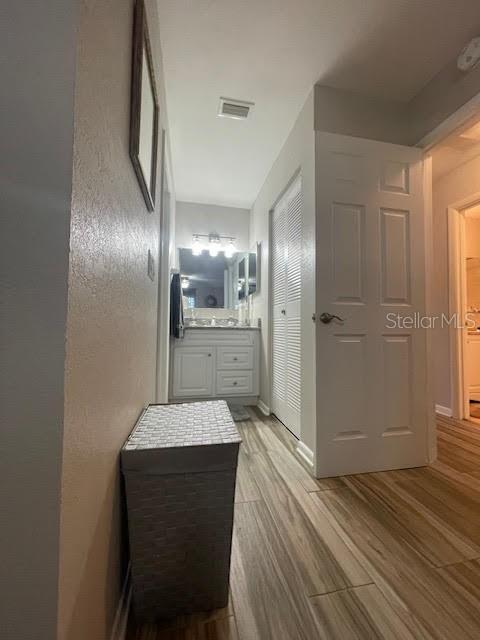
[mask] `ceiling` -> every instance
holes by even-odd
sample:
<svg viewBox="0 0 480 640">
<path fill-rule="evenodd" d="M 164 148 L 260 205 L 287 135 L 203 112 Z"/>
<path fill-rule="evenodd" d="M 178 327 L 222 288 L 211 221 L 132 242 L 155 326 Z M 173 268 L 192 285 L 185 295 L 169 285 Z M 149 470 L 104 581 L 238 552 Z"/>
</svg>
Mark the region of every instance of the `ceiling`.
<svg viewBox="0 0 480 640">
<path fill-rule="evenodd" d="M 480 22 L 478 0 L 297 0 L 158 0 L 173 164 L 177 199 L 184 201 L 242 207 L 251 207 L 311 88 L 316 82 L 380 97 L 409 101 L 476 33 Z M 247 122 L 217 117 L 220 96 L 255 102 L 255 107 Z"/>
</svg>

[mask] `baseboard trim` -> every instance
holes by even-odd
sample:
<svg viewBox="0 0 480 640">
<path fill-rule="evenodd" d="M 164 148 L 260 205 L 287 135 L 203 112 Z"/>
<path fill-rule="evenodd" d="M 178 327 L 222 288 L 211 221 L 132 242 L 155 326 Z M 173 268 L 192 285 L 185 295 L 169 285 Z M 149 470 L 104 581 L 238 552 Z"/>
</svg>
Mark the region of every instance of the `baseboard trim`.
<svg viewBox="0 0 480 640">
<path fill-rule="evenodd" d="M 452 410 L 449 408 L 441 405 L 435 404 L 435 409 L 436 413 L 447 417 L 452 417 Z"/>
<path fill-rule="evenodd" d="M 126 574 L 113 626 L 110 640 L 125 640 L 132 595 L 131 568 L 129 563 Z"/>
<path fill-rule="evenodd" d="M 296 452 L 309 467 L 314 468 L 314 455 L 312 450 L 306 445 L 302 441 L 298 441 L 297 447 L 296 448 Z"/>
<path fill-rule="evenodd" d="M 257 403 L 257 405 L 260 411 L 266 416 L 272 415 L 270 409 L 263 401 L 259 399 Z"/>
</svg>

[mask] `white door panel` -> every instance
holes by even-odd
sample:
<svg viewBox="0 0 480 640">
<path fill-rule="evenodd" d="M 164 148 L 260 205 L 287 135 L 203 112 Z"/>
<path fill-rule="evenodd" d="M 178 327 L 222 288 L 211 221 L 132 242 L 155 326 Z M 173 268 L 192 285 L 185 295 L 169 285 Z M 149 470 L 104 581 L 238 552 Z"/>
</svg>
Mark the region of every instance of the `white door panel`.
<svg viewBox="0 0 480 640">
<path fill-rule="evenodd" d="M 426 396 L 426 346 L 424 329 L 394 327 L 387 314 L 416 317 L 425 313 L 425 262 L 422 151 L 418 149 L 331 134 L 319 133 L 316 140 L 317 204 L 317 391 L 318 404 L 317 471 L 320 477 L 424 465 L 427 459 L 428 400 Z M 340 316 L 345 322 L 322 323 L 318 318 L 324 312 Z"/>
</svg>

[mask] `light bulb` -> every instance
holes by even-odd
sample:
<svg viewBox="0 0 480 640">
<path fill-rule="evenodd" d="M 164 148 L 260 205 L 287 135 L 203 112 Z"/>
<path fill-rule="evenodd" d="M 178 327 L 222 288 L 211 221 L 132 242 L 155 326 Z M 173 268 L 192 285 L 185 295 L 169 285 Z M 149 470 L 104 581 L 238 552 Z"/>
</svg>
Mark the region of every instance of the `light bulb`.
<svg viewBox="0 0 480 640">
<path fill-rule="evenodd" d="M 209 242 L 209 253 L 211 257 L 215 257 L 218 255 L 220 248 L 220 241 L 218 237 L 212 237 L 211 235 Z"/>
<path fill-rule="evenodd" d="M 203 249 L 202 244 L 198 236 L 194 236 L 193 242 L 192 245 L 192 255 L 197 256 L 201 255 Z"/>
<path fill-rule="evenodd" d="M 233 239 L 231 239 L 226 246 L 224 250 L 224 254 L 226 258 L 232 258 L 235 252 L 235 247 Z"/>
</svg>

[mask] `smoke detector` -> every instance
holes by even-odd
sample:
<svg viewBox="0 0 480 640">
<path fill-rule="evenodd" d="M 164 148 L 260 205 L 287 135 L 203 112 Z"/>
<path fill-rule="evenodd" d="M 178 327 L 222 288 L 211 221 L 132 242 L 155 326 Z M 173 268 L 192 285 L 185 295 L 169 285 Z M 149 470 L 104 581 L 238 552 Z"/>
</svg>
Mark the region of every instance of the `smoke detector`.
<svg viewBox="0 0 480 640">
<path fill-rule="evenodd" d="M 240 120 L 246 119 L 254 106 L 254 103 L 233 99 L 221 97 L 220 100 L 218 112 L 218 116 Z"/>
<path fill-rule="evenodd" d="M 460 54 L 457 60 L 457 66 L 460 71 L 466 72 L 470 70 L 477 65 L 480 60 L 480 37 L 475 37 L 466 45 Z"/>
</svg>

